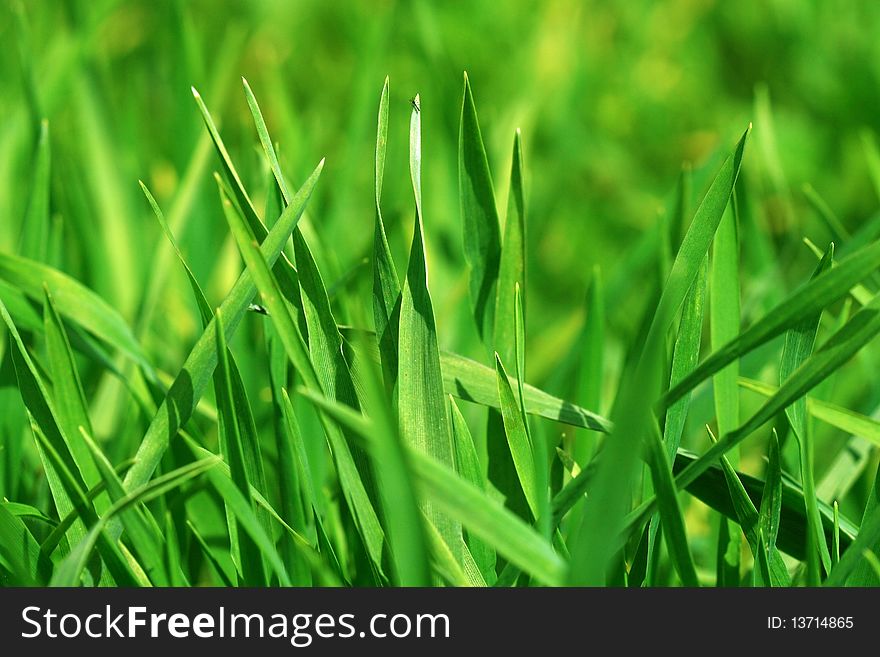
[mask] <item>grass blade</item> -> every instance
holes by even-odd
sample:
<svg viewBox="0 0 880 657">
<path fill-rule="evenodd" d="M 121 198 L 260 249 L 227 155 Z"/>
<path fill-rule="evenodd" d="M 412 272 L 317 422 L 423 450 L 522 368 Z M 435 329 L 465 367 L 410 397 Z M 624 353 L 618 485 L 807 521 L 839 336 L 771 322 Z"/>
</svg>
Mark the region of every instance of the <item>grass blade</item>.
<svg viewBox="0 0 880 657">
<path fill-rule="evenodd" d="M 808 530 L 811 534 L 823 566 L 826 572 L 830 571 L 830 555 L 821 526 L 817 504 L 814 479 L 814 451 L 811 427 L 807 423 L 806 397 L 801 397 L 785 408 L 785 414 L 796 437 L 800 448 L 801 477 L 804 489 L 808 523 Z M 780 383 L 784 383 L 801 364 L 810 357 L 813 350 L 821 316 L 821 310 L 786 332 L 779 372 Z M 834 248 L 833 242 L 828 248 L 814 271 L 813 279 L 832 268 Z M 809 573 L 809 579 L 817 586 L 819 581 L 818 573 Z"/>
<path fill-rule="evenodd" d="M 503 362 L 511 363 L 515 357 L 515 333 L 516 315 L 514 305 L 517 286 L 521 290 L 526 290 L 526 237 L 525 206 L 523 184 L 523 163 L 521 135 L 518 129 L 514 138 L 507 215 L 504 227 L 504 234 L 500 249 L 500 259 L 494 318 L 494 345 Z M 494 207 L 494 195 L 489 197 Z"/>
<path fill-rule="evenodd" d="M 469 269 L 469 286 L 472 309 L 478 331 L 486 344 L 491 344 L 496 287 L 501 256 L 501 235 L 491 176 L 468 77 L 465 72 L 458 147 L 459 175 L 459 193 L 463 230 L 464 255 Z"/>
<path fill-rule="evenodd" d="M 389 81 L 386 76 L 380 99 L 378 119 L 375 162 L 375 194 L 376 212 L 373 248 L 373 314 L 376 334 L 386 385 L 389 389 L 393 389 L 397 379 L 398 367 L 398 341 L 400 302 L 400 284 L 396 268 L 390 251 L 381 210 L 381 196 L 386 154 L 389 107 Z"/>
<path fill-rule="evenodd" d="M 398 413 L 402 436 L 408 444 L 450 467 L 454 467 L 454 452 L 447 415 L 433 307 L 428 288 L 421 191 L 421 112 L 413 108 L 410 124 L 410 169 L 416 204 L 416 223 L 411 248 L 408 269 L 402 293 L 400 318 L 398 376 Z M 461 542 L 461 529 L 457 522 L 438 512 L 429 501 L 424 511 L 454 553 Z M 416 96 L 416 106 L 420 99 Z"/>
</svg>

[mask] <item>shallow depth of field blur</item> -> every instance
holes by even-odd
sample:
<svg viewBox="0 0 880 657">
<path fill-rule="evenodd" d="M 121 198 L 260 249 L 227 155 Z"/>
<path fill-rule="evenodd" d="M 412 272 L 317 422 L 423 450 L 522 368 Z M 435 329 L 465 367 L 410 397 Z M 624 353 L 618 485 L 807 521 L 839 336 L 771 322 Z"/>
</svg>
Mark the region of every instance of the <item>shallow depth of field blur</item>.
<svg viewBox="0 0 880 657">
<path fill-rule="evenodd" d="M 425 241 L 439 348 L 496 366 L 471 317 L 458 185 L 459 128 L 464 71 L 470 82 L 502 222 L 507 214 L 513 133 L 522 131 L 526 212 L 526 380 L 546 392 L 610 418 L 621 375 L 636 357 L 670 267 L 658 235 L 667 227 L 682 169 L 692 173 L 691 215 L 744 130 L 752 125 L 737 186 L 750 220 L 738 233 L 740 327 L 747 328 L 810 278 L 818 259 L 803 238 L 824 250 L 833 239 L 838 253 L 847 246 L 823 212 L 831 214 L 851 236 L 880 211 L 880 3 L 676 0 L 466 2 L 152 0 L 1 0 L 0 13 L 0 251 L 20 255 L 42 120 L 47 119 L 51 157 L 48 231 L 43 261 L 92 289 L 123 317 L 167 387 L 203 331 L 190 286 L 137 182 L 142 179 L 168 217 L 180 248 L 213 308 L 222 303 L 244 266 L 221 207 L 212 173 L 221 167 L 190 88 L 197 87 L 259 212 L 263 212 L 272 181 L 241 85 L 244 76 L 258 100 L 287 178 L 298 188 L 323 156 L 325 167 L 301 223 L 341 326 L 371 324 L 376 118 L 383 81 L 390 78 L 388 142 L 381 210 L 401 283 L 409 260 L 414 210 L 408 155 L 411 98 L 420 93 Z M 877 465 L 876 446 L 830 423 L 811 418 L 818 497 L 858 526 L 870 498 Z M 8 357 L 0 391 L 0 499 L 30 505 L 56 521 L 58 517 Z M 76 358 L 95 438 L 114 467 L 133 457 L 150 421 L 103 366 L 82 352 Z M 273 396 L 263 335 L 268 318 L 249 312 L 229 342 L 244 381 L 275 493 Z M 232 572 L 223 505 L 216 499 L 200 530 L 222 566 L 209 565 L 168 494 L 149 508 L 172 518 L 187 583 L 219 583 L 215 567 Z M 810 394 L 867 417 L 880 405 L 877 345 L 869 344 Z M 701 583 L 716 583 L 719 513 L 684 492 L 679 496 L 687 537 Z M 599 271 L 604 312 L 601 381 L 590 385 L 597 407 L 584 400 L 586 290 Z M 548 443 L 550 486 L 562 487 L 572 474 L 564 452 L 574 434 L 594 443 L 596 434 L 535 417 L 530 430 Z M 358 539 L 344 511 L 335 510 L 327 528 L 340 560 L 339 580 L 361 584 L 379 583 L 360 557 L 345 554 Z M 699 454 L 711 445 L 706 426 L 718 434 L 711 380 L 695 389 L 681 446 Z M 739 375 L 776 386 L 781 338 L 742 357 Z M 765 478 L 769 424 L 744 441 L 733 465 L 744 474 Z M 318 482 L 342 506 L 331 459 L 319 437 L 310 449 Z M 485 459 L 486 409 L 461 401 L 481 459 Z M 217 452 L 214 391 L 209 385 L 206 416 L 195 419 L 209 449 Z M 790 435 L 782 441 L 782 468 L 796 486 L 801 476 L 797 441 Z M 830 305 L 818 328 L 820 345 L 857 306 Z M 322 435 L 318 414 L 292 387 L 303 434 Z M 740 386 L 738 426 L 767 399 Z M 652 584 L 681 583 L 665 552 Z M 37 363 L 47 356 L 39 333 L 21 330 Z M 743 583 L 750 583 L 752 559 L 746 539 L 741 540 Z M 193 456 L 175 443 L 169 471 Z M 707 307 L 701 355 L 713 351 Z M 547 541 L 558 548 L 577 532 L 563 523 L 563 534 Z M 796 583 L 803 583 L 803 565 L 785 556 Z M 639 560 L 636 535 L 625 558 L 628 567 Z M 51 529 L 30 518 L 38 542 Z M 653 489 L 636 487 L 632 508 Z M 0 300 L 16 285 L 1 280 Z M 0 354 L 10 349 L 5 327 Z"/>
</svg>

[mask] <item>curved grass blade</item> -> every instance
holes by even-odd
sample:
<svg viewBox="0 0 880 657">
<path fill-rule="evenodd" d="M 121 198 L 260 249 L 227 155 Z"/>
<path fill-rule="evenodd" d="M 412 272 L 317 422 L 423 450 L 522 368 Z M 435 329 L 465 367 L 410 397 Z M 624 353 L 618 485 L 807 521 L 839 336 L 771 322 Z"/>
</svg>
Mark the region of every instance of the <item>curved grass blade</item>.
<svg viewBox="0 0 880 657">
<path fill-rule="evenodd" d="M 53 575 L 50 585 L 62 587 L 76 586 L 95 546 L 102 538 L 106 539 L 105 529 L 109 521 L 116 515 L 125 510 L 156 498 L 181 485 L 187 481 L 211 470 L 220 459 L 214 458 L 195 462 L 158 477 L 114 503 L 100 519 L 95 522 L 87 535 L 61 563 Z"/>
<path fill-rule="evenodd" d="M 501 254 L 501 237 L 497 210 L 489 167 L 476 113 L 473 97 L 468 77 L 465 72 L 458 149 L 459 175 L 459 196 L 462 219 L 464 252 L 469 271 L 469 289 L 473 314 L 480 335 L 487 345 L 491 346 L 496 285 L 498 279 Z"/>
<path fill-rule="evenodd" d="M 49 290 L 61 315 L 77 324 L 112 347 L 119 350 L 139 365 L 150 379 L 156 378 L 152 367 L 130 329 L 118 312 L 94 292 L 67 275 L 47 265 L 8 253 L 0 253 L 0 279 L 18 289 L 37 303 L 41 303 L 44 297 L 44 288 Z"/>
<path fill-rule="evenodd" d="M 130 507 L 119 513 L 130 543 L 133 547 L 139 563 L 152 584 L 159 586 L 169 586 L 171 581 L 165 566 L 161 548 L 163 542 L 161 532 L 147 510 L 144 516 L 137 507 Z M 90 437 L 85 428 L 80 427 L 79 432 L 93 459 L 113 503 L 119 502 L 127 496 L 121 480 L 100 448 Z M 178 571 L 176 578 L 181 579 L 184 575 Z"/>
</svg>

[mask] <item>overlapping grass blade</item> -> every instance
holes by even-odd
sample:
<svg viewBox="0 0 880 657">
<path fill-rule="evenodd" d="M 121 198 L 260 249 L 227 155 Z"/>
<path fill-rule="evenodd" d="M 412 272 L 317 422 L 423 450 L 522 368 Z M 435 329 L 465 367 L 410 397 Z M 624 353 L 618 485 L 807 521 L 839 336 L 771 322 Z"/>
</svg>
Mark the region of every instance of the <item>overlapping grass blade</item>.
<svg viewBox="0 0 880 657">
<path fill-rule="evenodd" d="M 77 585 L 94 547 L 102 538 L 106 541 L 105 529 L 109 521 L 116 515 L 127 509 L 163 495 L 191 479 L 209 471 L 220 459 L 212 458 L 192 463 L 156 478 L 145 485 L 127 494 L 110 506 L 105 514 L 93 524 L 88 534 L 61 563 L 53 575 L 51 582 L 52 586 L 68 587 Z"/>
<path fill-rule="evenodd" d="M 215 327 L 209 325 L 198 340 L 171 386 L 157 413 L 151 422 L 138 449 L 136 463 L 127 474 L 125 480 L 126 490 L 132 490 L 148 481 L 163 455 L 171 439 L 191 416 L 201 396 L 212 377 L 217 360 Z M 302 186 L 291 203 L 273 227 L 260 249 L 263 258 L 270 263 L 274 263 L 304 210 L 322 170 L 322 162 Z M 256 291 L 250 272 L 244 271 L 221 306 L 224 335 L 232 336 Z"/>
<path fill-rule="evenodd" d="M 744 423 L 740 427 L 724 436 L 697 460 L 676 477 L 678 487 L 686 487 L 716 459 L 743 440 L 755 430 L 825 379 L 845 363 L 880 332 L 880 297 L 876 297 L 870 304 L 862 308 L 838 331 L 833 335 L 799 367 L 789 377 L 773 396 Z M 816 279 L 834 274 L 833 270 Z"/>
<path fill-rule="evenodd" d="M 811 280 L 734 339 L 715 351 L 705 359 L 686 377 L 667 392 L 658 403 L 658 407 L 665 408 L 732 361 L 746 354 L 798 324 L 847 294 L 850 288 L 880 267 L 880 242 L 876 242 L 854 253 L 842 261 L 835 267 Z"/>
<path fill-rule="evenodd" d="M 257 450 L 258 463 L 262 466 L 262 461 L 259 457 L 258 444 L 254 440 L 256 436 L 245 428 L 253 423 L 246 397 L 237 399 L 233 389 L 231 360 L 222 328 L 222 321 L 218 321 L 214 323 L 218 356 L 218 378 L 216 383 L 218 411 L 225 450 L 223 454 L 225 460 L 230 466 L 231 478 L 246 500 L 253 506 L 250 498 L 251 478 L 246 462 L 244 441 L 246 432 L 249 440 L 254 442 L 253 448 Z M 251 586 L 264 586 L 268 583 L 260 551 L 247 535 L 241 536 L 230 527 L 230 534 L 233 538 L 233 558 L 241 572 L 243 584 Z M 268 525 L 264 523 L 264 529 L 268 529 Z"/>
<path fill-rule="evenodd" d="M 163 537 L 157 525 L 148 511 L 143 512 L 135 506 L 130 506 L 119 513 L 129 541 L 140 564 L 151 583 L 157 586 L 168 586 L 171 582 L 162 553 Z M 91 438 L 87 431 L 81 427 L 79 432 L 93 459 L 112 503 L 121 502 L 127 495 L 119 477 L 101 449 Z M 184 579 L 182 572 L 177 572 L 175 579 Z"/>
<path fill-rule="evenodd" d="M 118 312 L 94 292 L 67 275 L 45 264 L 9 253 L 0 253 L 0 280 L 19 290 L 36 303 L 42 303 L 46 288 L 50 292 L 61 315 L 77 324 L 112 347 L 117 349 L 138 364 L 149 378 L 154 378 L 153 368 L 129 327 Z"/>
<path fill-rule="evenodd" d="M 588 497 L 579 533 L 572 547 L 572 562 L 568 583 L 586 585 L 601 585 L 605 583 L 607 567 L 613 555 L 619 548 L 619 531 L 623 528 L 629 489 L 640 454 L 641 442 L 647 429 L 652 401 L 660 392 L 660 378 L 665 351 L 666 336 L 694 280 L 697 276 L 729 200 L 739 171 L 750 126 L 743 135 L 732 153 L 724 162 L 701 203 L 685 236 L 660 297 L 635 369 L 622 383 L 616 407 L 615 429 L 604 451 L 595 479 L 587 488 Z"/>
<path fill-rule="evenodd" d="M 823 400 L 808 398 L 807 403 L 807 410 L 813 417 L 854 436 L 858 436 L 867 439 L 876 445 L 880 446 L 880 422 L 872 418 Z M 739 382 L 742 387 L 767 397 L 771 397 L 778 391 L 778 387 L 741 377 Z"/>
</svg>

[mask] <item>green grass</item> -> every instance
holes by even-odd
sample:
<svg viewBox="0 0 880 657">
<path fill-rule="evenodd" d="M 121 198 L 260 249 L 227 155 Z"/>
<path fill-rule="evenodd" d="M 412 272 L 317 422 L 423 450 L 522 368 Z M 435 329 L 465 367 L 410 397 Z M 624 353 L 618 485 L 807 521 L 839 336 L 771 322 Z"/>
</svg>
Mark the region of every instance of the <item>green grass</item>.
<svg viewBox="0 0 880 657">
<path fill-rule="evenodd" d="M 880 388 L 875 381 L 880 327 L 880 162 L 871 115 L 853 119 L 849 110 L 872 102 L 832 83 L 842 55 L 809 26 L 824 10 L 803 8 L 790 52 L 775 52 L 793 83 L 773 69 L 720 74 L 716 60 L 771 51 L 780 28 L 742 11 L 674 4 L 670 16 L 637 3 L 537 11 L 540 21 L 477 1 L 468 10 L 425 3 L 376 9 L 353 2 L 347 15 L 320 7 L 230 3 L 225 30 L 205 5 L 109 1 L 57 7 L 14 3 L 0 7 L 0 34 L 18 45 L 13 64 L 0 62 L 4 124 L 0 131 L 0 507 L 0 584 L 34 586 L 875 586 L 880 548 Z M 839 10 L 829 24 L 842 34 L 880 17 Z M 290 34 L 309 51 L 314 71 L 290 64 Z M 601 41 L 620 30 L 650 51 Z M 877 44 L 856 39 L 866 61 Z M 529 33 L 512 48 L 505 36 Z"/>
</svg>

